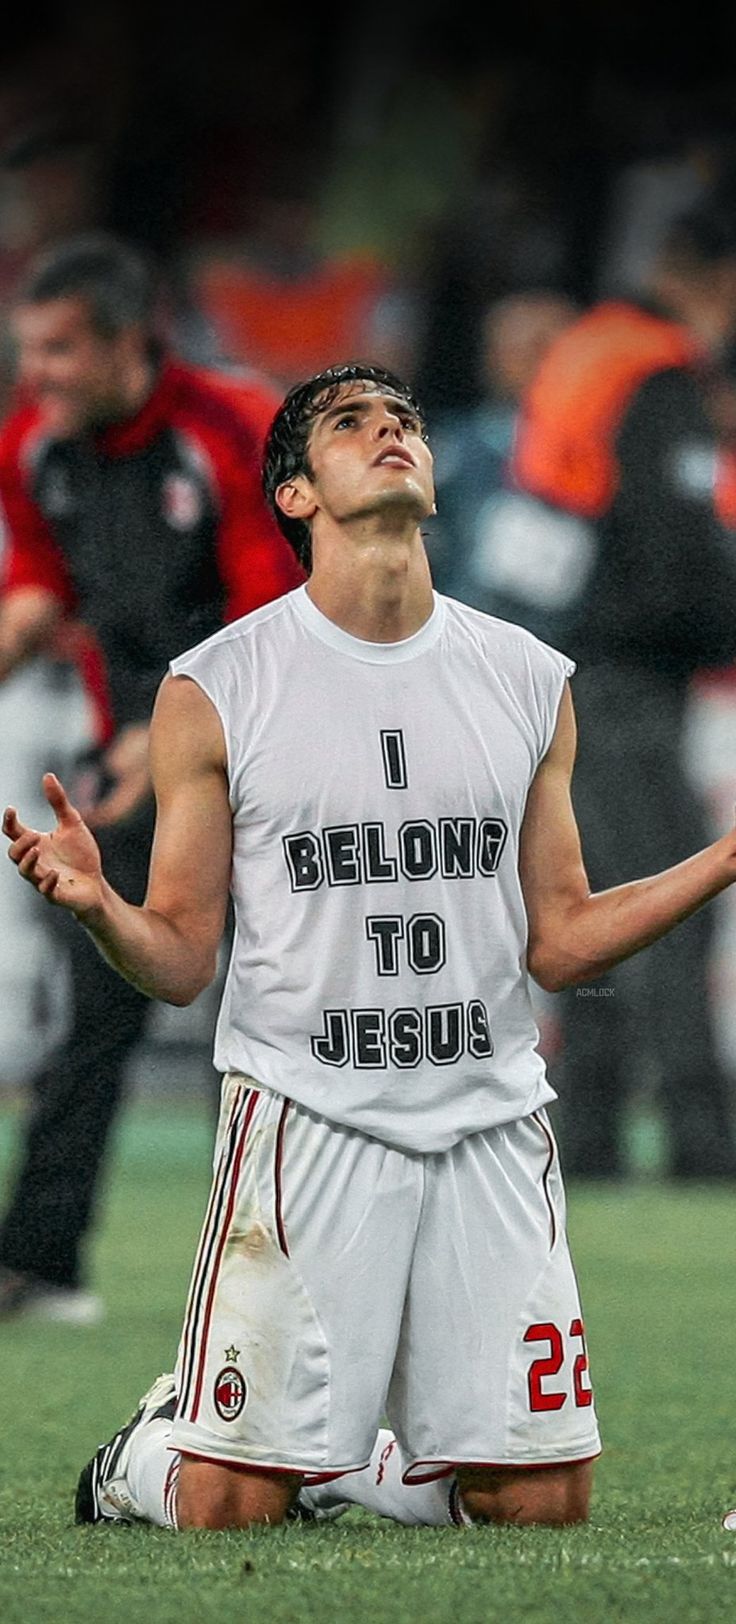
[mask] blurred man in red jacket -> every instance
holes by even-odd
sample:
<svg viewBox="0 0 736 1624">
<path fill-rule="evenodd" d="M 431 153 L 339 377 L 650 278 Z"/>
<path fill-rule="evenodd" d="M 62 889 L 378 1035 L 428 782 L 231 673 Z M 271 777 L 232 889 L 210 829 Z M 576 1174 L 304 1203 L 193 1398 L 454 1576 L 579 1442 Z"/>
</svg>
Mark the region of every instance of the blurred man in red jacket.
<svg viewBox="0 0 736 1624">
<path fill-rule="evenodd" d="M 30 656 L 81 623 L 87 633 L 73 636 L 99 714 L 100 746 L 82 763 L 77 791 L 128 900 L 143 901 L 154 811 L 147 762 L 148 722 L 154 695 L 171 655 L 300 583 L 296 564 L 265 505 L 260 486 L 260 454 L 279 397 L 263 378 L 207 372 L 167 355 L 157 335 L 157 280 L 139 252 L 113 237 L 97 235 L 67 241 L 36 262 L 16 298 L 13 314 L 21 403 L 0 430 L 0 490 L 6 530 L 0 609 L 0 681 Z M 130 1053 L 142 1035 L 150 1003 L 109 969 L 80 932 L 63 932 L 70 958 L 73 1008 L 68 1036 L 37 1078 L 16 1185 L 0 1227 L 0 1318 L 22 1312 L 86 1323 L 101 1311 L 83 1279 L 82 1249 Z M 60 932 L 66 921 L 51 915 Z"/>
</svg>

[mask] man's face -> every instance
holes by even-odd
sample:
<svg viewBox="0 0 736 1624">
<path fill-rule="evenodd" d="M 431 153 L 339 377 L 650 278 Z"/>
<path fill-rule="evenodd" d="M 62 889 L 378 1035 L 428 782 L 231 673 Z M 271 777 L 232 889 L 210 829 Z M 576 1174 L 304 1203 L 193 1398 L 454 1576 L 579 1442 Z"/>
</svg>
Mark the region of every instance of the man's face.
<svg viewBox="0 0 736 1624">
<path fill-rule="evenodd" d="M 421 421 L 408 403 L 370 380 L 358 380 L 342 385 L 337 396 L 315 420 L 310 437 L 308 452 L 313 478 L 309 481 L 318 508 L 340 522 L 393 509 L 419 523 L 434 510 L 433 463 L 431 453 L 422 436 Z"/>
<path fill-rule="evenodd" d="M 500 301 L 489 313 L 485 328 L 486 350 L 485 357 L 487 378 L 492 392 L 513 403 L 519 403 L 531 383 L 548 349 L 556 338 L 574 319 L 576 312 L 570 300 L 551 294 L 523 294 Z"/>
<path fill-rule="evenodd" d="M 38 304 L 19 305 L 13 316 L 13 334 L 17 348 L 19 382 L 39 406 L 50 433 L 57 438 L 74 437 L 94 427 L 112 421 L 123 412 L 122 373 L 125 339 L 124 333 L 112 339 L 102 337 L 94 330 L 84 297 L 70 296 Z"/>
</svg>

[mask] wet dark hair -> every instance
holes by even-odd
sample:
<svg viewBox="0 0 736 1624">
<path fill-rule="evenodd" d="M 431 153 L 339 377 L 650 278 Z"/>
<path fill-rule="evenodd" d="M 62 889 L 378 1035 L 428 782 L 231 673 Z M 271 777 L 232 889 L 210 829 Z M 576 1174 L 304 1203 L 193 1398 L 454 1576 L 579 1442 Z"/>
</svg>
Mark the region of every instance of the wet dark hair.
<svg viewBox="0 0 736 1624">
<path fill-rule="evenodd" d="M 405 402 L 417 416 L 426 438 L 425 416 L 409 386 L 391 371 L 380 367 L 356 362 L 332 366 L 291 388 L 273 420 L 266 440 L 263 468 L 263 490 L 280 528 L 307 573 L 312 565 L 311 528 L 306 521 L 290 518 L 282 512 L 276 500 L 276 492 L 283 483 L 301 473 L 313 477 L 308 455 L 308 446 L 312 427 L 316 419 L 333 404 L 344 384 L 363 381 L 375 384 Z"/>
<path fill-rule="evenodd" d="M 155 320 L 158 293 L 157 280 L 153 267 L 144 254 L 126 242 L 109 233 L 99 232 L 84 234 L 67 239 L 41 254 L 32 264 L 15 295 L 15 305 L 46 303 L 53 300 L 77 296 L 86 300 L 93 329 L 100 337 L 112 339 L 127 327 L 139 323 L 145 329 L 151 330 Z"/>
</svg>

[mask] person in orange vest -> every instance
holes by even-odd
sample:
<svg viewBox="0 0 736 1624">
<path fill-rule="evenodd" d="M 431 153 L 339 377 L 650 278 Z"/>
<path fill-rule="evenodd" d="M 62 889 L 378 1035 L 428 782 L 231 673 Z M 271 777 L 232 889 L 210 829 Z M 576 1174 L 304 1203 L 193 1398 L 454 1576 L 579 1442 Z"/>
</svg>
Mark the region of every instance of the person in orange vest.
<svg viewBox="0 0 736 1624">
<path fill-rule="evenodd" d="M 673 223 L 652 276 L 647 298 L 608 299 L 587 310 L 553 343 L 538 369 L 520 413 L 506 490 L 475 566 L 485 585 L 484 608 L 522 624 L 576 660 L 575 695 L 581 735 L 573 792 L 592 887 L 597 891 L 677 861 L 709 842 L 708 815 L 686 771 L 683 748 L 687 704 L 695 675 L 736 661 L 736 552 L 723 524 L 723 464 L 709 403 L 712 374 L 736 327 L 736 200 L 714 196 Z M 616 1178 L 627 1171 L 627 1110 L 639 1085 L 653 1087 L 666 1125 L 665 1171 L 674 1178 L 735 1177 L 736 1151 L 731 1084 L 717 1045 L 709 982 L 715 915 L 706 909 L 644 957 L 558 998 L 558 1057 L 550 1064 L 559 1096 L 558 1124 L 567 1175 Z"/>
</svg>

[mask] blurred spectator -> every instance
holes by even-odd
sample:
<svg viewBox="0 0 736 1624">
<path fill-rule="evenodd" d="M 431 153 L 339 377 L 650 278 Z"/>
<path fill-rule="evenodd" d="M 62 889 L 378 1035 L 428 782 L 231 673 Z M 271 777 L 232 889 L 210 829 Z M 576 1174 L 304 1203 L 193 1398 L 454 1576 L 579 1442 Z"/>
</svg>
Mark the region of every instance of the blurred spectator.
<svg viewBox="0 0 736 1624">
<path fill-rule="evenodd" d="M 696 672 L 730 665 L 736 657 L 736 555 L 717 518 L 714 494 L 718 450 L 709 410 L 708 373 L 736 326 L 736 213 L 731 199 L 713 199 L 671 226 L 650 280 L 650 302 L 605 301 L 586 312 L 548 349 L 521 412 L 512 468 L 516 488 L 499 507 L 485 549 L 487 608 L 529 627 L 579 662 L 573 684 L 580 734 L 573 792 L 591 886 L 596 891 L 679 861 L 712 839 L 704 810 L 683 765 L 683 732 L 689 688 Z M 675 1177 L 736 1176 L 732 1097 L 714 1034 L 709 973 L 715 916 L 709 908 L 620 970 L 558 997 L 561 1056 L 551 1067 L 567 1174 L 616 1177 L 623 1169 L 626 1105 L 647 1064 L 653 1070 L 668 1133 L 667 1167 Z"/>
<path fill-rule="evenodd" d="M 290 160 L 283 181 L 272 175 L 270 192 L 250 207 L 248 231 L 201 240 L 182 257 L 182 270 L 190 296 L 213 333 L 223 356 L 266 372 L 284 389 L 327 365 L 364 356 L 391 366 L 403 357 L 404 336 L 396 331 L 391 306 L 396 294 L 393 278 L 376 253 L 367 249 L 327 252 L 319 244 L 317 203 L 311 175 L 300 180 L 298 166 Z"/>
<path fill-rule="evenodd" d="M 19 403 L 0 433 L 0 490 L 8 534 L 0 625 L 0 679 L 52 639 L 78 660 L 97 699 L 101 743 L 80 765 L 74 795 L 97 832 L 110 874 L 129 901 L 141 901 L 145 890 L 154 807 L 147 764 L 148 721 L 156 690 L 172 656 L 238 616 L 270 600 L 300 580 L 290 551 L 267 512 L 260 485 L 260 449 L 279 395 L 258 375 L 221 376 L 195 368 L 164 352 L 157 326 L 156 279 L 145 258 L 119 238 L 101 234 L 66 240 L 33 264 L 16 297 L 13 322 L 19 360 Z M 142 1036 L 152 1004 L 111 970 L 83 931 L 67 931 L 61 911 L 47 915 L 69 955 L 73 1007 L 68 1035 L 37 1077 L 16 1180 L 0 1229 L 0 1317 L 26 1312 L 87 1324 L 101 1309 L 84 1281 L 84 1244 L 130 1052 Z"/>
<path fill-rule="evenodd" d="M 6 145 L 0 165 L 0 307 L 6 313 L 12 302 L 14 291 L 32 258 L 50 243 L 96 225 L 100 204 L 100 153 L 93 143 L 76 127 L 53 124 L 15 132 L 15 138 Z M 0 412 L 9 405 L 13 386 L 13 350 L 10 332 L 5 324 L 2 333 L 2 377 L 0 385 Z"/>
<path fill-rule="evenodd" d="M 439 414 L 433 427 L 438 515 L 431 528 L 427 543 L 437 589 L 477 607 L 484 607 L 487 597 L 484 557 L 486 527 L 505 486 L 519 405 L 551 341 L 574 319 L 578 308 L 567 296 L 547 287 L 511 294 L 492 302 L 485 314 L 482 329 L 481 373 L 485 396 L 479 405 L 457 413 Z"/>
</svg>

